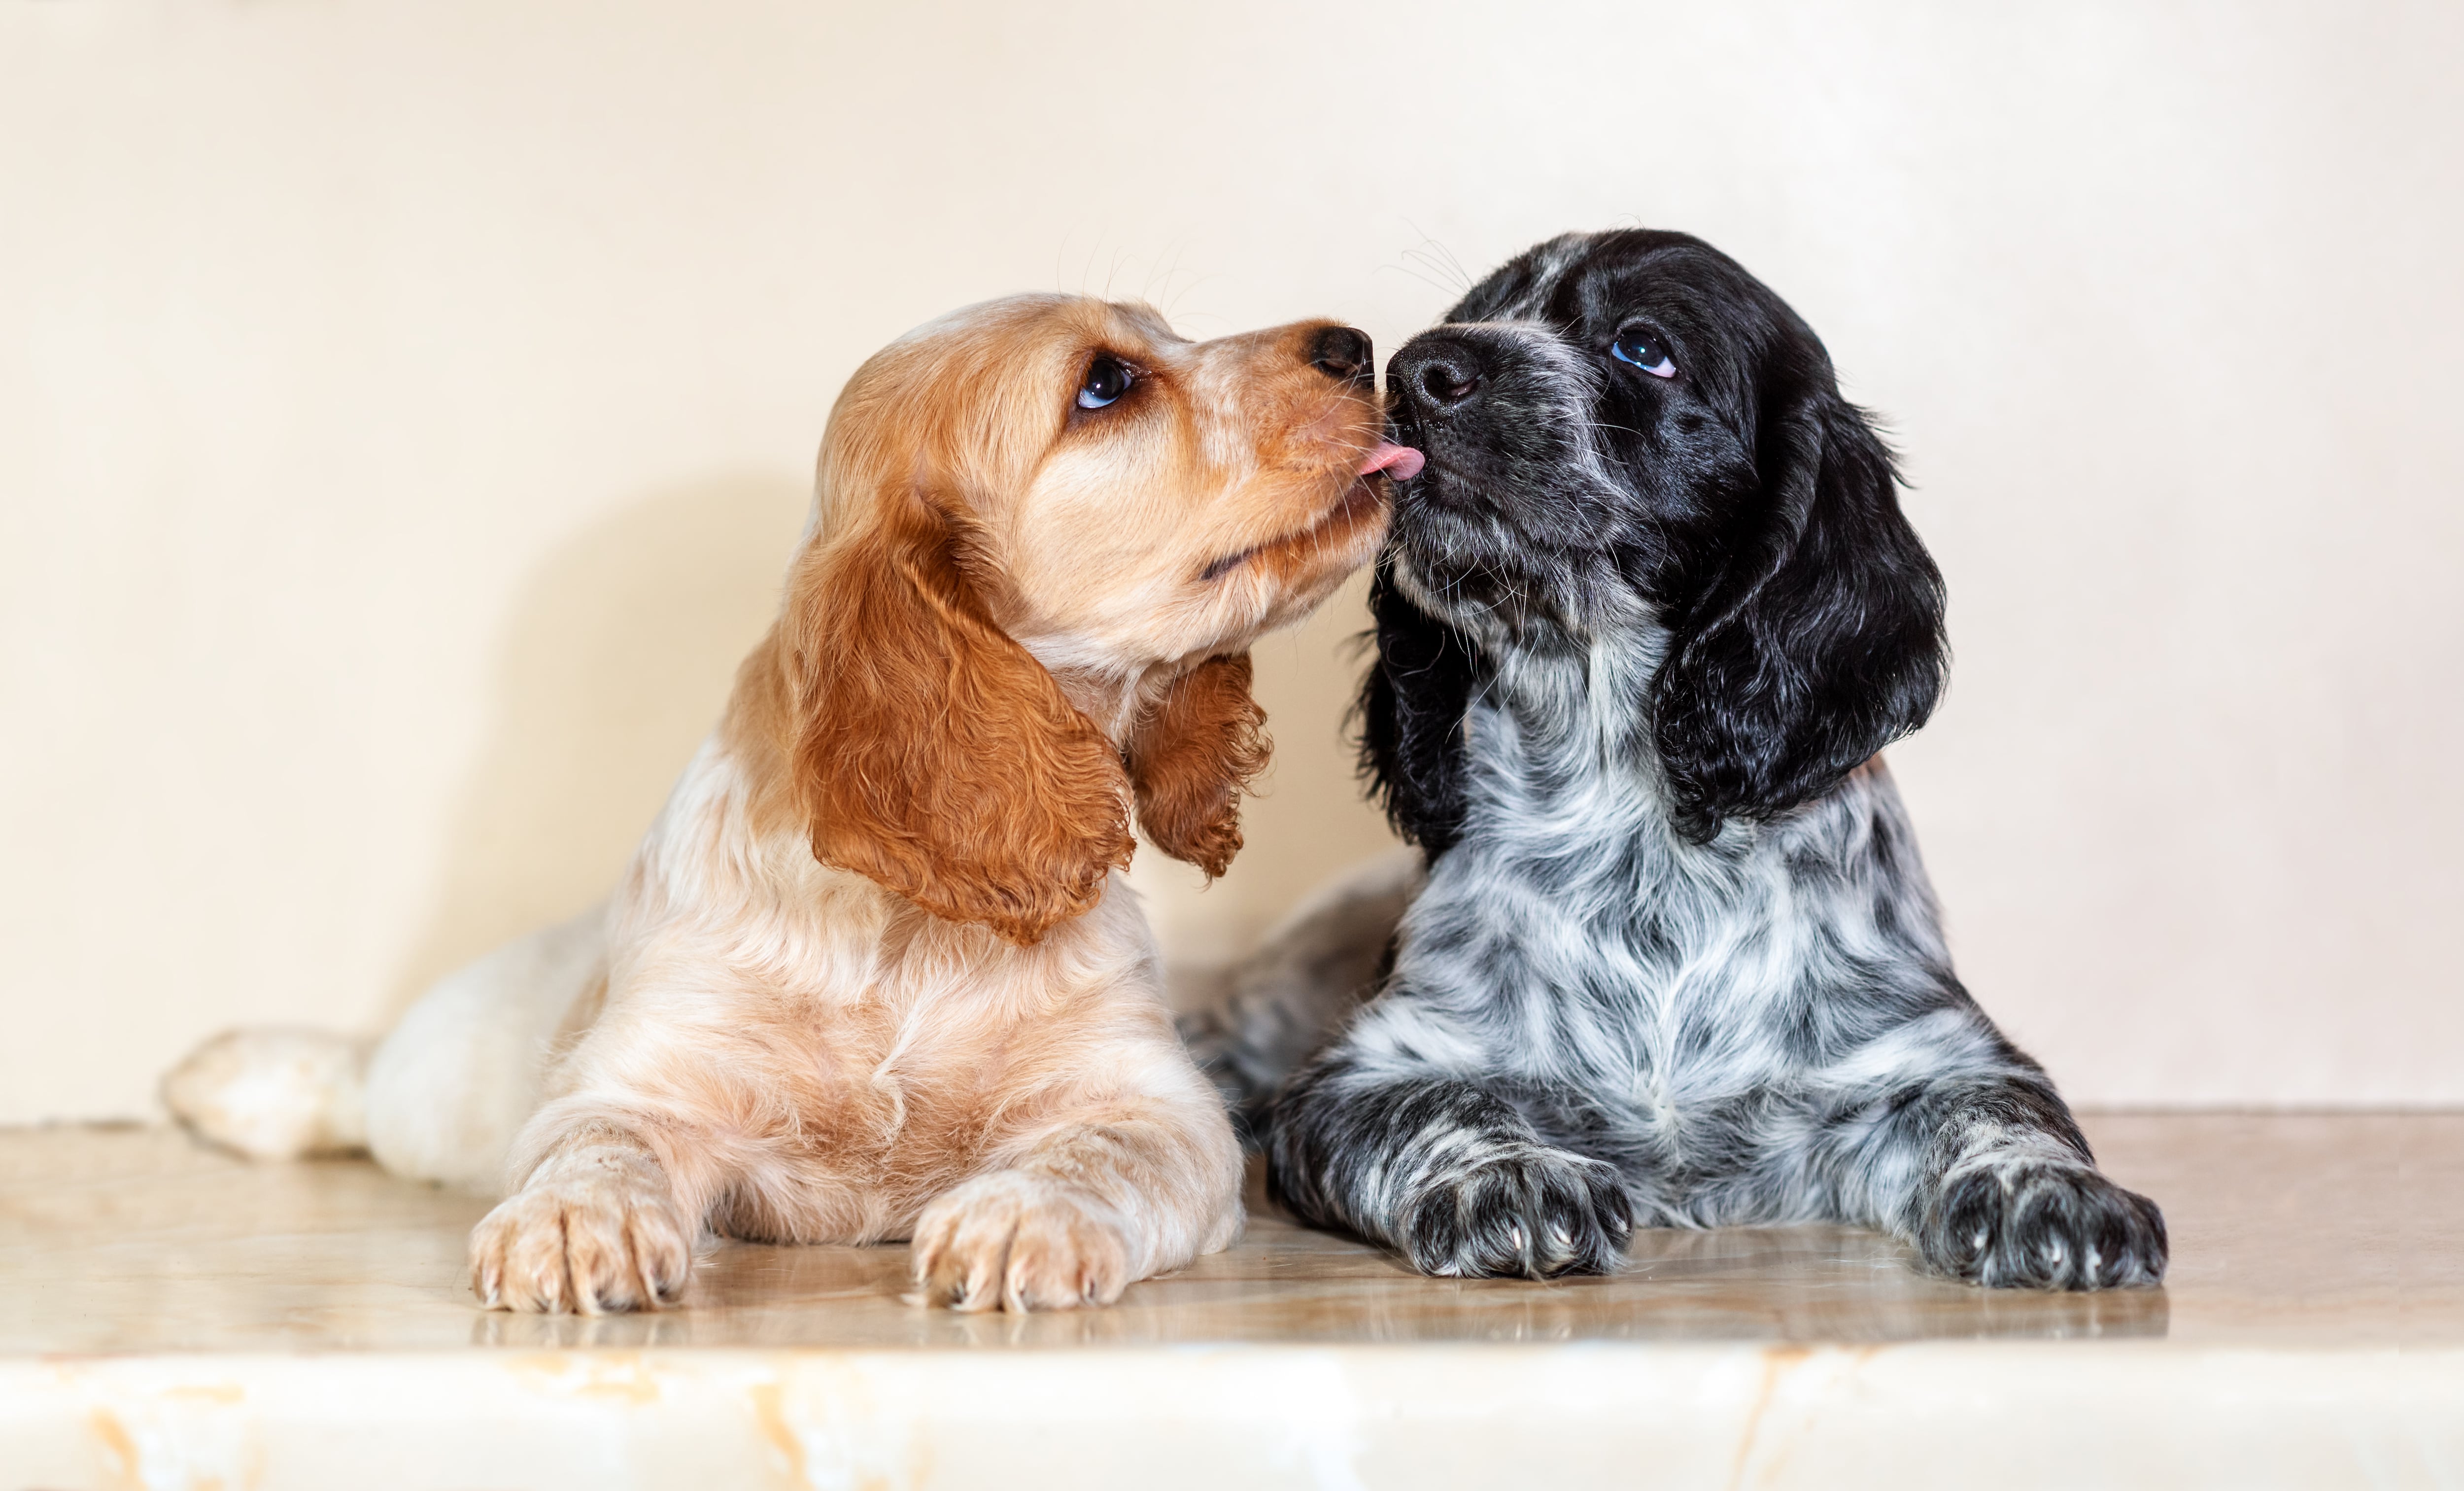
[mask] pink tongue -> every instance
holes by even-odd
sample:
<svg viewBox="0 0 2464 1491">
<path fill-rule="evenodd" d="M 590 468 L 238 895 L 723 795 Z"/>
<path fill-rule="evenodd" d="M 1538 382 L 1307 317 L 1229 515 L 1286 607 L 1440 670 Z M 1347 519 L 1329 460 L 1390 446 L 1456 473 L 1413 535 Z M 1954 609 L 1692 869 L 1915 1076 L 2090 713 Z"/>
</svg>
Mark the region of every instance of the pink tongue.
<svg viewBox="0 0 2464 1491">
<path fill-rule="evenodd" d="M 1382 439 L 1364 460 L 1359 474 L 1364 476 L 1384 471 L 1394 479 L 1408 480 L 1417 476 L 1425 464 L 1425 457 L 1418 451 Z"/>
</svg>

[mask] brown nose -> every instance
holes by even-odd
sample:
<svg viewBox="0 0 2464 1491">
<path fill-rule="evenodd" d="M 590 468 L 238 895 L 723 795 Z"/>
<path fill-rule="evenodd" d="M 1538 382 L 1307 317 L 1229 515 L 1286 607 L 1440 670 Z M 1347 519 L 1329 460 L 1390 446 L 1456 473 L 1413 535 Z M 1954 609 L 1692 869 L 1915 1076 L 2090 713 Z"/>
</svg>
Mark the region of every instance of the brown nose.
<svg viewBox="0 0 2464 1491">
<path fill-rule="evenodd" d="M 1347 326 L 1330 326 L 1317 333 L 1309 347 L 1309 364 L 1323 373 L 1343 382 L 1367 386 L 1374 383 L 1374 354 L 1371 339 L 1364 333 Z"/>
</svg>

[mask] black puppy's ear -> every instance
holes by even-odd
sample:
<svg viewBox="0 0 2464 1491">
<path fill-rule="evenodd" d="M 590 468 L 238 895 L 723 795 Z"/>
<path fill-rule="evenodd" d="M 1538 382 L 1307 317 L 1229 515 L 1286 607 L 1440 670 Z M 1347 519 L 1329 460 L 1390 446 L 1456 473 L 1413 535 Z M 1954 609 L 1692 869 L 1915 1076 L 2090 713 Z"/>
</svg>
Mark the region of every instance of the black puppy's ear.
<svg viewBox="0 0 2464 1491">
<path fill-rule="evenodd" d="M 1418 608 L 1396 584 L 1391 547 L 1378 557 L 1370 594 L 1376 648 L 1357 706 L 1360 723 L 1359 768 L 1397 831 L 1434 860 L 1458 839 L 1463 824 L 1463 721 L 1475 683 L 1474 654 L 1468 642 L 1450 627 Z"/>
<path fill-rule="evenodd" d="M 1942 577 L 1900 508 L 1891 456 L 1865 418 L 1839 395 L 1826 364 L 1806 368 L 1794 393 L 1768 402 L 1755 455 L 1761 491 L 1726 539 L 1726 565 L 1679 620 L 1654 687 L 1653 737 L 1674 797 L 1673 815 L 1680 832 L 1701 842 L 1716 835 L 1725 817 L 1765 818 L 1821 794 L 1887 744 L 1924 724 L 1942 691 L 1947 662 Z"/>
</svg>

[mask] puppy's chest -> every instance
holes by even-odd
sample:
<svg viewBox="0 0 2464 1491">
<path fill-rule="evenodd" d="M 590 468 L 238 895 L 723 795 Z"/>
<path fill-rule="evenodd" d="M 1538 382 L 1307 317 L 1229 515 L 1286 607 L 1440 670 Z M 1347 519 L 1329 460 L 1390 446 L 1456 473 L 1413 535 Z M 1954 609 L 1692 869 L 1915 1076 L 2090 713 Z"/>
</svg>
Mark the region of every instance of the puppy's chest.
<svg viewBox="0 0 2464 1491">
<path fill-rule="evenodd" d="M 1453 994 L 1478 1008 L 1493 1035 L 1550 1067 L 1724 1089 L 1753 1085 L 1784 1063 L 1793 1030 L 1803 1023 L 1805 911 L 1798 889 L 1774 858 L 1686 844 L 1674 837 L 1657 805 L 1657 784 L 1610 765 L 1526 760 L 1495 763 L 1478 833 L 1441 862 L 1417 942 L 1469 951 L 1441 958 Z"/>
<path fill-rule="evenodd" d="M 1518 904 L 1515 915 L 1486 915 L 1488 933 L 1504 945 L 1494 966 L 1521 997 L 1510 1002 L 1533 1023 L 1561 1032 L 1593 1059 L 1663 1071 L 1752 1059 L 1760 1065 L 1772 1035 L 1800 1018 L 1804 981 L 1796 932 L 1784 905 L 1751 882 L 1710 889 L 1682 879 L 1651 879 L 1621 876 L 1587 885 L 1563 883 L 1544 874 L 1526 876 L 1521 895 L 1496 897 L 1491 905 Z"/>
<path fill-rule="evenodd" d="M 837 999 L 788 1001 L 767 1042 L 792 1078 L 773 1089 L 792 1114 L 790 1125 L 809 1162 L 851 1173 L 945 1163 L 976 1150 L 1002 1104 L 1004 1088 L 1017 1080 L 1006 1025 L 975 1010 L 865 991 Z"/>
</svg>

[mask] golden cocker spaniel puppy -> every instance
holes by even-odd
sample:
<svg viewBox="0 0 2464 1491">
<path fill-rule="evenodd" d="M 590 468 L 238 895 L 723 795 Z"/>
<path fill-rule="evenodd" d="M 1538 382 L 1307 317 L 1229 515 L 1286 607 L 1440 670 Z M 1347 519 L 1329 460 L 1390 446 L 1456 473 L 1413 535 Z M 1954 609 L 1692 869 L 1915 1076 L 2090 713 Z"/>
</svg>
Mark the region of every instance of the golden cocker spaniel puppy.
<svg viewBox="0 0 2464 1491">
<path fill-rule="evenodd" d="M 366 1070 L 365 1134 L 381 1161 L 407 1174 L 478 1183 L 499 1165 L 511 1191 L 472 1235 L 473 1288 L 491 1307 L 594 1313 L 675 1301 L 706 1231 L 755 1240 L 857 1243 L 911 1237 L 921 1293 L 962 1309 L 1064 1307 L 1114 1301 L 1127 1284 L 1226 1245 L 1240 1230 L 1242 1157 L 1220 1099 L 1182 1050 L 1164 1008 L 1156 947 L 1123 877 L 1136 825 L 1157 849 L 1220 874 L 1240 845 L 1238 799 L 1267 755 L 1244 649 L 1262 631 L 1298 619 L 1375 551 L 1385 527 L 1384 470 L 1410 471 L 1418 456 L 1383 442 L 1367 338 L 1316 322 L 1192 345 L 1144 306 L 1034 295 L 981 304 L 923 326 L 868 361 L 842 393 L 823 441 L 814 511 L 774 630 L 742 664 L 725 718 L 684 774 L 605 911 L 518 944 L 443 982 L 407 1014 Z M 231 1126 L 247 1033 L 209 1046 L 168 1081 L 173 1107 L 209 1132 Z"/>
</svg>

